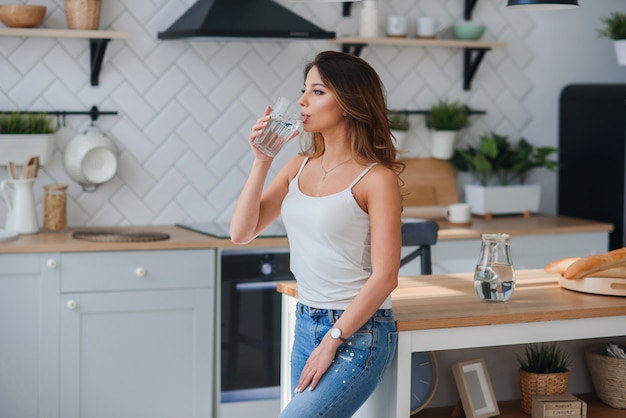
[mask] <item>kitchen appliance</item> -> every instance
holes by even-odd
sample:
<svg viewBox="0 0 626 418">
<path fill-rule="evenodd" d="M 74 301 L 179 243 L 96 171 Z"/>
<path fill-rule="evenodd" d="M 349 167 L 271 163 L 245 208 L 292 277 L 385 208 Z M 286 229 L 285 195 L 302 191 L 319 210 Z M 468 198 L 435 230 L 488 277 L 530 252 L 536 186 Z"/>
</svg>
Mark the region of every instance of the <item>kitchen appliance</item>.
<svg viewBox="0 0 626 418">
<path fill-rule="evenodd" d="M 247 248 L 225 249 L 220 252 L 220 334 L 221 346 L 219 360 L 221 368 L 220 379 L 221 392 L 220 417 L 238 416 L 276 417 L 280 410 L 280 381 L 281 298 L 275 287 L 279 280 L 295 280 L 289 268 L 289 252 L 287 248 Z M 228 239 L 228 223 L 209 222 L 205 223 L 179 224 L 177 226 L 217 238 Z M 281 222 L 275 222 L 262 233 L 260 237 L 286 237 L 286 231 Z"/>
<path fill-rule="evenodd" d="M 559 157 L 558 214 L 612 223 L 614 228 L 609 237 L 609 249 L 626 247 L 626 84 L 573 84 L 567 86 L 562 90 L 560 98 L 559 145 Z"/>
<path fill-rule="evenodd" d="M 271 0 L 199 0 L 193 5 L 165 31 L 158 33 L 158 39 L 173 39 L 195 37 L 246 38 L 290 38 L 331 39 L 335 38 L 335 33 L 326 31 Z"/>
</svg>

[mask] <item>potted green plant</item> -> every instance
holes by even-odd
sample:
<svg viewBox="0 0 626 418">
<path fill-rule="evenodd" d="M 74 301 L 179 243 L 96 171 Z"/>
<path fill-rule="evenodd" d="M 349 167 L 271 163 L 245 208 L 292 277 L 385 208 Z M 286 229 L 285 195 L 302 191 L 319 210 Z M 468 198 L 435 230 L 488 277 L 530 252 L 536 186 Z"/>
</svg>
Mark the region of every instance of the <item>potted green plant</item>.
<svg viewBox="0 0 626 418">
<path fill-rule="evenodd" d="M 569 371 L 568 369 L 570 360 L 568 353 L 554 342 L 549 343 L 545 343 L 526 345 L 523 356 L 518 356 L 517 360 L 520 367 L 518 373 L 521 396 L 522 409 L 525 413 L 530 414 L 532 407 L 532 395 L 554 395 L 567 393 L 569 378 Z"/>
<path fill-rule="evenodd" d="M 392 134 L 395 139 L 396 143 L 396 147 L 401 150 L 403 149 L 406 141 L 406 138 L 410 125 L 407 112 L 395 111 L 391 111 L 389 114 L 389 126 Z"/>
<path fill-rule="evenodd" d="M 535 147 L 522 137 L 515 145 L 505 136 L 492 132 L 481 136 L 478 148 L 470 145 L 463 149 L 456 149 L 451 162 L 458 171 L 470 173 L 477 181 L 479 185 L 469 184 L 465 185 L 465 197 L 473 213 L 481 215 L 518 213 L 538 212 L 541 193 L 541 185 L 526 185 L 528 174 L 536 168 L 545 168 L 551 171 L 556 171 L 559 163 L 549 157 L 558 150 L 553 147 Z"/>
<path fill-rule="evenodd" d="M 600 19 L 604 26 L 601 28 L 597 29 L 598 36 L 602 38 L 608 38 L 614 41 L 614 47 L 618 64 L 621 66 L 626 66 L 626 13 L 614 12 L 608 16 Z"/>
<path fill-rule="evenodd" d="M 467 106 L 457 101 L 440 100 L 432 106 L 426 117 L 426 126 L 431 130 L 432 146 L 432 154 L 434 158 L 443 159 L 450 159 L 454 153 L 454 147 L 458 131 L 465 127 L 469 124 L 469 110 Z"/>
<path fill-rule="evenodd" d="M 56 128 L 53 123 L 51 118 L 44 113 L 28 113 L 15 112 L 0 114 L 0 165 L 7 165 L 10 160 L 19 164 L 24 162 L 34 155 L 38 155 L 40 165 L 44 165 L 47 161 L 53 152 Z"/>
</svg>

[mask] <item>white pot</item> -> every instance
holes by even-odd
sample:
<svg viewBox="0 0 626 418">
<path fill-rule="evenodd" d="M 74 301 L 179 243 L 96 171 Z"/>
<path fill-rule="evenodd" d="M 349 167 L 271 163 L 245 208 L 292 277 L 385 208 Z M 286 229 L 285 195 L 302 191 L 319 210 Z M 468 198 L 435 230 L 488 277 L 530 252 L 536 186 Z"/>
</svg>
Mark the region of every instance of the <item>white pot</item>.
<svg viewBox="0 0 626 418">
<path fill-rule="evenodd" d="M 70 177 L 82 185 L 85 190 L 94 190 L 97 185 L 107 182 L 115 175 L 117 168 L 116 148 L 111 140 L 103 134 L 96 130 L 90 130 L 73 138 L 67 145 L 64 155 L 64 165 L 67 172 Z"/>
<path fill-rule="evenodd" d="M 401 151 L 406 151 L 406 140 L 408 132 L 407 131 L 393 130 L 392 128 L 391 132 L 396 141 L 396 148 Z"/>
<path fill-rule="evenodd" d="M 615 41 L 614 42 L 614 47 L 617 61 L 619 66 L 626 66 L 626 40 L 617 40 Z"/>
<path fill-rule="evenodd" d="M 541 185 L 522 185 L 500 186 L 491 186 L 465 185 L 465 198 L 470 207 L 473 214 L 483 215 L 490 214 L 512 214 L 530 212 L 538 212 L 541 194 Z"/>
<path fill-rule="evenodd" d="M 19 166 L 26 163 L 29 158 L 33 156 L 39 156 L 39 165 L 45 165 L 48 161 L 54 151 L 56 134 L 0 134 L 0 165 L 7 165 L 10 160 Z"/>
<path fill-rule="evenodd" d="M 432 155 L 434 158 L 446 160 L 451 159 L 454 153 L 457 131 L 440 131 L 434 130 L 431 131 L 432 147 Z"/>
</svg>

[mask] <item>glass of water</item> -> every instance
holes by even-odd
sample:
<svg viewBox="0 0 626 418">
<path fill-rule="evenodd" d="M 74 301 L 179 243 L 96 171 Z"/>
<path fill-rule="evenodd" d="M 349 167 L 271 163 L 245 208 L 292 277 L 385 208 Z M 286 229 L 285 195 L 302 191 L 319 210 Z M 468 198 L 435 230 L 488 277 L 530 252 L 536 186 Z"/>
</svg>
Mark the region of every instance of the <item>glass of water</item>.
<svg viewBox="0 0 626 418">
<path fill-rule="evenodd" d="M 259 136 L 253 140 L 254 145 L 262 152 L 271 157 L 275 157 L 286 142 L 290 140 L 300 132 L 302 127 L 302 122 L 300 116 L 300 109 L 298 105 L 289 101 L 284 97 L 280 97 L 272 106 L 270 115 L 271 119 L 268 125 Z"/>
</svg>

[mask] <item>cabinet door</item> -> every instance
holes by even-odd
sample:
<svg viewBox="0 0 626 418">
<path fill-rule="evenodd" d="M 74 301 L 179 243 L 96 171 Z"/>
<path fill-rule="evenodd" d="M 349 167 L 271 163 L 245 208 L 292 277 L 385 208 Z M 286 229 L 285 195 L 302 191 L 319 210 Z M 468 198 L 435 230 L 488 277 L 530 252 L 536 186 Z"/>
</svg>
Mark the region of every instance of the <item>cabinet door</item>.
<svg viewBox="0 0 626 418">
<path fill-rule="evenodd" d="M 56 300 L 59 290 L 59 275 L 56 269 L 57 256 L 48 254 L 0 254 L 0 417 L 22 418 L 53 417 L 58 408 L 58 398 L 55 394 L 58 378 L 56 366 L 58 357 L 58 317 L 56 313 Z"/>
<path fill-rule="evenodd" d="M 212 288 L 187 290 L 67 294 L 61 295 L 60 416 L 64 418 L 135 418 L 140 417 L 161 418 L 208 418 L 212 417 L 213 377 L 213 319 L 214 297 Z"/>
</svg>

